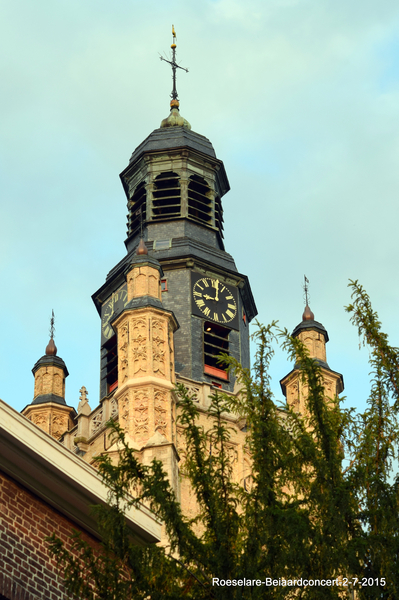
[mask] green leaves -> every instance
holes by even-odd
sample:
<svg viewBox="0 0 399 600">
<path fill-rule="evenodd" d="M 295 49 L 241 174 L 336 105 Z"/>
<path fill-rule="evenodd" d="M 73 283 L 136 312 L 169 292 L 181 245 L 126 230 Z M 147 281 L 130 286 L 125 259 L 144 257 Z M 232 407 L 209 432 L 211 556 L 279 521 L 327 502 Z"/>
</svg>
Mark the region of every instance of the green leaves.
<svg viewBox="0 0 399 600">
<path fill-rule="evenodd" d="M 397 410 L 399 403 L 399 350 L 390 346 L 366 293 L 357 282 L 351 282 L 352 304 L 347 308 L 363 342 L 369 346 L 372 378 L 367 410 L 361 415 L 354 409 L 343 409 L 339 397 L 329 398 L 325 394 L 323 369 L 297 337 L 293 338 L 274 322 L 266 327 L 259 324 L 254 336 L 257 347 L 252 375 L 230 356 L 222 355 L 220 360 L 235 374 L 240 391 L 235 397 L 218 392 L 210 396 L 208 413 L 201 412 L 182 384 L 177 386 L 179 427 L 183 430 L 185 451 L 179 475 L 196 508 L 196 517 L 190 518 L 184 514 L 160 462 L 155 460 L 149 465 L 141 464 L 138 453 L 130 447 L 120 426 L 114 422 L 108 425 L 120 448 L 118 464 L 114 464 L 106 454 L 97 459 L 99 471 L 109 489 L 109 507 L 95 507 L 103 538 L 102 545 L 93 549 L 78 533 L 73 536 L 71 552 L 54 536 L 49 540 L 50 548 L 63 570 L 67 589 L 78 598 L 169 600 L 182 597 L 192 599 L 230 599 L 287 598 L 288 588 L 281 586 L 212 586 L 212 579 L 328 579 L 347 577 L 386 579 L 386 585 L 357 587 L 358 599 L 399 597 L 398 479 L 393 479 L 397 458 L 398 433 Z M 277 404 L 271 393 L 269 367 L 277 340 L 285 349 L 308 392 L 302 414 L 286 404 Z M 163 520 L 167 540 L 164 545 L 141 548 L 132 544 L 124 519 L 125 508 L 142 503 L 148 506 Z M 309 600 L 323 598 L 350 598 L 350 588 L 338 585 L 320 588 L 308 586 L 291 589 L 292 597 Z M 244 437 L 243 430 L 247 438 L 243 447 L 236 446 L 237 436 Z M 244 464 L 251 465 L 251 473 L 244 471 Z"/>
</svg>

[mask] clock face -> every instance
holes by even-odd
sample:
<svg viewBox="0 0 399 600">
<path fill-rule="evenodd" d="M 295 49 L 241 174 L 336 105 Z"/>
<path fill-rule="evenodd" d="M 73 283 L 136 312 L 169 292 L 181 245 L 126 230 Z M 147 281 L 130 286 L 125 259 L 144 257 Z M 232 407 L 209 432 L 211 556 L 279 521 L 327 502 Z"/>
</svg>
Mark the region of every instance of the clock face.
<svg viewBox="0 0 399 600">
<path fill-rule="evenodd" d="M 126 284 L 112 294 L 112 296 L 107 299 L 102 306 L 101 315 L 101 325 L 102 343 L 103 343 L 112 337 L 115 333 L 110 323 L 116 315 L 122 311 L 127 302 L 127 287 Z"/>
<path fill-rule="evenodd" d="M 237 315 L 237 293 L 228 287 L 218 279 L 207 277 L 202 277 L 193 282 L 192 293 L 194 312 L 215 322 L 224 325 L 231 326 Z"/>
</svg>

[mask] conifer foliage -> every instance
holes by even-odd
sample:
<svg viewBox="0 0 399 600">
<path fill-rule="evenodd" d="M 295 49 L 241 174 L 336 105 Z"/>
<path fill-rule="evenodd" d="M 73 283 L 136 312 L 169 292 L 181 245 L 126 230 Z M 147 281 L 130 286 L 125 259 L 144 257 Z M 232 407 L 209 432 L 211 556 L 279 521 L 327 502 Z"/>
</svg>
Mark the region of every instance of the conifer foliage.
<svg viewBox="0 0 399 600">
<path fill-rule="evenodd" d="M 107 454 L 98 458 L 99 470 L 109 490 L 109 507 L 95 507 L 103 537 L 102 552 L 94 551 L 77 532 L 68 549 L 54 536 L 47 541 L 62 570 L 67 590 L 76 598 L 110 600 L 239 599 L 290 598 L 311 600 L 322 598 L 399 599 L 399 480 L 395 473 L 399 432 L 397 418 L 399 403 L 399 349 L 391 347 L 364 289 L 356 282 L 351 282 L 352 304 L 346 309 L 365 344 L 369 346 L 372 378 L 367 410 L 361 415 L 353 409 L 342 409 L 340 398 L 326 398 L 321 369 L 301 342 L 273 323 L 267 327 L 259 325 L 254 337 L 258 346 L 252 374 L 243 368 L 231 357 L 224 355 L 223 360 L 242 384 L 241 392 L 234 398 L 216 392 L 210 399 L 208 426 L 200 425 L 197 407 L 183 385 L 178 386 L 180 424 L 184 429 L 186 452 L 181 474 L 189 479 L 198 505 L 198 514 L 195 519 L 186 519 L 159 460 L 147 467 L 139 462 L 135 451 L 130 448 L 118 423 L 110 422 L 111 434 L 119 440 L 119 464 L 114 466 Z M 278 339 L 298 366 L 309 390 L 305 415 L 273 400 L 268 371 L 274 344 Z M 138 547 L 130 540 L 124 517 L 128 506 L 148 505 L 164 523 L 168 546 Z M 247 453 L 252 465 L 251 475 L 239 483 L 233 477 L 231 431 L 224 416 L 233 412 L 246 425 Z M 302 585 L 308 580 L 335 580 L 330 586 Z"/>
</svg>

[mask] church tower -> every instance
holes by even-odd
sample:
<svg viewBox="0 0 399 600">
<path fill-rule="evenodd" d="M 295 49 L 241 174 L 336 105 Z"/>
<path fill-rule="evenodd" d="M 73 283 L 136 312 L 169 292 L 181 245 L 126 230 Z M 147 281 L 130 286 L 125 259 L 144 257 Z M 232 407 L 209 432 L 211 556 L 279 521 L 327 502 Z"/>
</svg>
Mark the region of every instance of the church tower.
<svg viewBox="0 0 399 600">
<path fill-rule="evenodd" d="M 316 321 L 313 313 L 307 303 L 300 323 L 297 325 L 292 333 L 292 337 L 297 337 L 305 345 L 309 352 L 309 357 L 315 359 L 320 365 L 324 384 L 326 397 L 333 399 L 343 391 L 344 387 L 343 376 L 330 368 L 327 362 L 326 351 L 326 344 L 329 340 L 327 331 L 322 324 Z M 296 363 L 293 370 L 280 381 L 281 388 L 289 406 L 295 410 L 301 413 L 305 412 L 306 399 L 308 394 L 308 384 L 302 380 L 300 368 L 298 363 Z"/>
<path fill-rule="evenodd" d="M 65 380 L 68 375 L 68 370 L 63 360 L 57 354 L 57 348 L 54 342 L 54 312 L 51 321 L 51 336 L 44 355 L 37 361 L 32 370 L 35 380 L 33 401 L 21 411 L 23 415 L 58 440 L 63 434 L 74 426 L 75 409 L 66 405 L 65 398 Z"/>
<path fill-rule="evenodd" d="M 186 514 L 196 515 L 191 488 L 179 469 L 185 454 L 185 435 L 177 419 L 178 411 L 175 383 L 183 383 L 198 406 L 201 421 L 207 426 L 209 399 L 216 387 L 232 394 L 237 392 L 236 382 L 218 358 L 222 352 L 234 357 L 246 368 L 250 367 L 249 324 L 257 312 L 247 275 L 238 272 L 233 258 L 225 249 L 223 233 L 223 198 L 230 189 L 225 169 L 208 138 L 192 130 L 188 122 L 180 113 L 175 76 L 178 66 L 175 58 L 176 46 L 173 42 L 171 64 L 174 77 L 170 113 L 152 133 L 133 151 L 129 163 L 120 176 L 127 200 L 127 220 L 126 255 L 109 272 L 103 284 L 92 296 L 101 321 L 100 405 L 91 410 L 86 399 L 87 389 L 82 396 L 75 427 L 63 436 L 62 443 L 92 464 L 99 453 L 107 452 L 112 460 L 118 460 L 117 450 L 105 427 L 111 417 L 119 420 L 126 434 L 127 443 L 136 450 L 141 461 L 148 465 L 154 457 L 161 460 Z M 241 481 L 248 469 L 243 448 L 246 434 L 239 419 L 229 415 L 229 424 L 234 430 L 231 445 L 235 480 Z"/>
<path fill-rule="evenodd" d="M 132 153 L 129 163 L 120 176 L 127 199 L 128 214 L 126 246 L 127 254 L 109 273 L 104 284 L 92 297 L 101 318 L 101 367 L 100 400 L 119 390 L 125 376 L 120 358 L 120 327 L 115 326 L 115 319 L 132 299 L 126 274 L 131 268 L 142 235 L 148 252 L 147 260 L 156 261 L 160 266 L 160 295 L 164 309 L 173 313 L 179 327 L 174 334 L 174 368 L 177 376 L 191 382 L 217 387 L 234 392 L 234 380 L 218 361 L 218 355 L 223 351 L 237 358 L 244 367 L 249 367 L 249 324 L 257 312 L 247 276 L 238 272 L 232 256 L 225 250 L 223 234 L 223 213 L 222 198 L 229 190 L 229 184 L 223 163 L 216 155 L 211 142 L 202 135 L 192 131 L 191 126 L 180 114 L 175 83 L 175 73 L 178 66 L 175 60 L 176 44 L 172 43 L 174 83 L 170 114 Z"/>
</svg>

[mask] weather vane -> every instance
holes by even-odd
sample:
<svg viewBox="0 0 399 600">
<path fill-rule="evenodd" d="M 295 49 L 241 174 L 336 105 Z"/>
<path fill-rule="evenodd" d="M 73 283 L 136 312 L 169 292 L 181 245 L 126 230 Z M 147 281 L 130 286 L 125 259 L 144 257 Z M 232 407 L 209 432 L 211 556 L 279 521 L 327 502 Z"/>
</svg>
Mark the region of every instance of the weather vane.
<svg viewBox="0 0 399 600">
<path fill-rule="evenodd" d="M 50 322 L 50 338 L 53 339 L 54 337 L 55 328 L 54 325 L 55 318 L 54 317 L 54 310 L 52 310 L 52 316 Z"/>
<path fill-rule="evenodd" d="M 176 63 L 176 35 L 175 30 L 172 24 L 172 29 L 173 41 L 171 46 L 172 52 L 172 60 L 168 60 L 162 56 L 160 56 L 160 59 L 170 64 L 172 68 L 173 89 L 171 95 L 172 100 L 178 101 L 178 96 L 176 86 L 176 73 L 177 67 L 187 72 L 189 70 L 183 67 L 182 67 Z"/>
<path fill-rule="evenodd" d="M 305 274 L 304 277 L 304 288 L 305 302 L 308 307 L 309 304 L 308 299 L 309 301 L 308 287 L 309 281 L 306 276 Z"/>
</svg>

